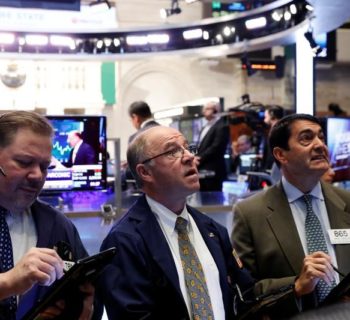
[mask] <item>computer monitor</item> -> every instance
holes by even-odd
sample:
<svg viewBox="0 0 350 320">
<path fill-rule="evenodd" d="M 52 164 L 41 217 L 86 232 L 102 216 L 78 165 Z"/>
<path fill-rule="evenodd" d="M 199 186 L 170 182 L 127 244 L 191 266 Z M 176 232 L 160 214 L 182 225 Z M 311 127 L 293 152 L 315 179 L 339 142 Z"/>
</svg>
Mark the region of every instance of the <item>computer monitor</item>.
<svg viewBox="0 0 350 320">
<path fill-rule="evenodd" d="M 254 171 L 254 166 L 257 158 L 257 154 L 253 153 L 248 153 L 250 154 L 240 154 L 239 157 L 240 157 L 239 172 L 241 174 L 245 174 L 249 171 Z"/>
<path fill-rule="evenodd" d="M 84 190 L 101 190 L 106 188 L 106 116 L 47 116 L 54 129 L 52 160 L 43 190 L 45 192 L 53 191 Z"/>
<path fill-rule="evenodd" d="M 327 145 L 329 149 L 330 162 L 332 167 L 335 172 L 334 182 L 350 180 L 350 118 L 331 117 L 326 120 L 327 126 L 326 125 L 327 135 Z"/>
</svg>

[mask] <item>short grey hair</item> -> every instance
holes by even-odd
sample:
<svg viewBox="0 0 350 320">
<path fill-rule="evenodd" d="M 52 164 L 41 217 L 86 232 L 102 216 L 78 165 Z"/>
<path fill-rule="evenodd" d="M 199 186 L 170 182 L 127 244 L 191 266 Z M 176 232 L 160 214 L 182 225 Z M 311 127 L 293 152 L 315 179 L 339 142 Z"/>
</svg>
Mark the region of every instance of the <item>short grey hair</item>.
<svg viewBox="0 0 350 320">
<path fill-rule="evenodd" d="M 130 170 L 132 174 L 135 179 L 138 186 L 141 187 L 143 186 L 143 182 L 139 175 L 138 174 L 136 168 L 136 166 L 144 161 L 147 155 L 147 151 L 149 147 L 149 143 L 147 138 L 148 134 L 147 130 L 136 137 L 129 146 L 127 152 L 127 160 L 129 167 Z"/>
</svg>

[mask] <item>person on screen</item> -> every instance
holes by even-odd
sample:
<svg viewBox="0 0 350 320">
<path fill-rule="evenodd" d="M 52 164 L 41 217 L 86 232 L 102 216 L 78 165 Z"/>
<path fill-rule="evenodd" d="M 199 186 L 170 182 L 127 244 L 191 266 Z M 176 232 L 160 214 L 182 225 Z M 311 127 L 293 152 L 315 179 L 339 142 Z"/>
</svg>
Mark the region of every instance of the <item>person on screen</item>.
<svg viewBox="0 0 350 320">
<path fill-rule="evenodd" d="M 129 210 L 123 218 L 116 223 L 102 243 L 101 250 L 115 246 L 118 254 L 111 264 L 107 265 L 96 287 L 96 294 L 104 303 L 109 319 L 204 319 L 192 305 L 189 295 L 188 279 L 185 279 L 179 250 L 178 233 L 174 228 L 177 220 L 187 221 L 190 239 L 201 263 L 200 268 L 207 286 L 207 296 L 202 300 L 208 302 L 206 310 L 213 319 L 230 319 L 234 318 L 233 303 L 233 284 L 238 284 L 243 291 L 251 286 L 253 281 L 234 257 L 227 230 L 210 218 L 186 204 L 186 197 L 200 189 L 198 172 L 195 162 L 195 149 L 190 148 L 184 136 L 177 129 L 161 126 L 155 126 L 137 136 L 128 148 L 127 157 L 130 168 L 138 184 L 144 193 Z M 191 272 L 199 272 L 194 266 L 188 266 Z"/>
<path fill-rule="evenodd" d="M 0 319 L 12 320 L 16 318 L 21 319 L 26 312 L 34 306 L 45 293 L 52 283 L 63 275 L 63 262 L 53 248 L 59 241 L 63 241 L 70 247 L 73 259 L 79 259 L 85 257 L 87 253 L 73 223 L 60 212 L 37 198 L 43 187 L 51 160 L 52 142 L 53 129 L 47 119 L 33 112 L 23 111 L 14 111 L 0 115 L 0 223 L 1 227 L 0 242 Z M 93 294 L 93 287 L 86 292 L 85 307 L 82 313 L 91 313 Z"/>
<path fill-rule="evenodd" d="M 200 179 L 200 191 L 222 191 L 222 184 L 226 177 L 226 166 L 224 157 L 229 139 L 229 128 L 224 118 L 220 117 L 218 113 L 220 110 L 220 103 L 213 101 L 204 105 L 202 111 L 203 115 L 207 122 L 200 133 L 198 148 L 198 153 L 195 160 L 198 167 L 198 170 L 206 175 Z"/>
<path fill-rule="evenodd" d="M 94 149 L 88 144 L 83 141 L 82 134 L 77 131 L 70 131 L 68 135 L 67 141 L 72 149 L 70 153 L 69 160 L 67 166 L 70 167 L 74 165 L 90 165 L 96 163 L 96 155 Z"/>
<path fill-rule="evenodd" d="M 233 141 L 231 145 L 232 147 L 232 171 L 237 174 L 240 174 L 240 170 L 239 172 L 241 162 L 240 155 L 245 154 L 256 154 L 255 150 L 252 146 L 251 137 L 247 135 L 243 134 L 238 137 L 236 141 Z"/>
<path fill-rule="evenodd" d="M 310 115 L 302 114 L 293 114 L 280 119 L 272 129 L 269 142 L 276 162 L 281 170 L 283 176 L 277 184 L 246 199 L 236 203 L 233 208 L 234 215 L 232 237 L 232 241 L 243 263 L 257 280 L 261 280 L 266 290 L 283 285 L 293 285 L 296 298 L 300 299 L 300 308 L 307 309 L 316 307 L 341 278 L 333 269 L 333 265 L 346 274 L 350 269 L 349 249 L 350 245 L 346 240 L 337 239 L 332 229 L 350 230 L 350 192 L 321 181 L 321 177 L 329 168 L 329 155 L 321 125 L 318 119 Z"/>
</svg>

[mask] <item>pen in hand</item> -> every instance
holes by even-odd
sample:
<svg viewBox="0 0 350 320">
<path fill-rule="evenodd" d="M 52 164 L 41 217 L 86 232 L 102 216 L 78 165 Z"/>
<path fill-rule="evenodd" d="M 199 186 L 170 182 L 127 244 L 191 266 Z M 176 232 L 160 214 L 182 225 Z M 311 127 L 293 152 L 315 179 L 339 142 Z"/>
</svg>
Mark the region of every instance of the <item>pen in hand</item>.
<svg viewBox="0 0 350 320">
<path fill-rule="evenodd" d="M 331 265 L 334 271 L 336 271 L 340 276 L 344 277 L 347 276 L 340 271 L 332 264 Z"/>
</svg>

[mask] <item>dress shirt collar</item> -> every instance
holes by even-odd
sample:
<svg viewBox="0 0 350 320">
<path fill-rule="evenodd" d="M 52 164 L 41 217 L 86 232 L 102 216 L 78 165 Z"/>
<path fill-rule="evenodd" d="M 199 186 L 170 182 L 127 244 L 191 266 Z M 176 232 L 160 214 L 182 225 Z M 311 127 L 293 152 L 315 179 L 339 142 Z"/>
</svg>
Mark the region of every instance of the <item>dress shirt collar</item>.
<svg viewBox="0 0 350 320">
<path fill-rule="evenodd" d="M 293 185 L 287 181 L 287 180 L 283 175 L 282 178 L 282 185 L 288 199 L 288 202 L 291 203 L 295 201 L 304 195 L 304 193 L 302 192 Z M 324 200 L 320 182 L 318 182 L 314 188 L 308 193 L 310 194 L 314 197 L 320 200 Z"/>
<path fill-rule="evenodd" d="M 156 201 L 150 197 L 146 195 L 146 199 L 150 207 L 151 211 L 155 214 L 156 218 L 160 220 L 162 224 L 163 225 L 170 230 L 173 231 L 175 230 L 175 225 L 177 217 L 181 217 L 188 221 L 188 230 L 192 229 L 191 228 L 190 222 L 189 215 L 186 205 L 184 207 L 180 215 L 178 215 L 167 208 L 160 203 Z"/>
<path fill-rule="evenodd" d="M 140 129 L 144 128 L 149 122 L 153 122 L 155 120 L 152 118 L 150 118 L 148 119 L 141 123 L 143 124 L 140 125 Z"/>
</svg>

